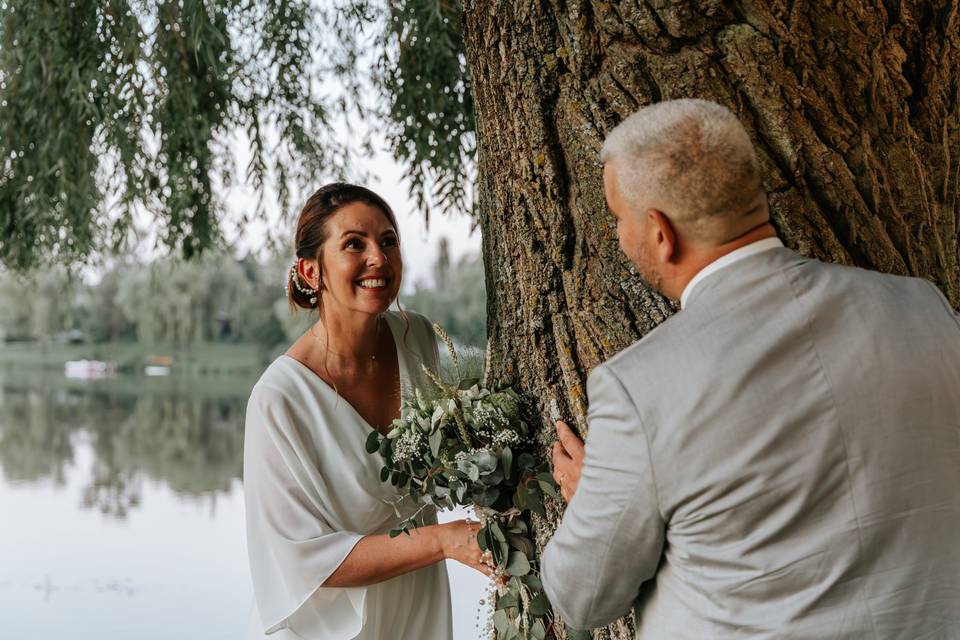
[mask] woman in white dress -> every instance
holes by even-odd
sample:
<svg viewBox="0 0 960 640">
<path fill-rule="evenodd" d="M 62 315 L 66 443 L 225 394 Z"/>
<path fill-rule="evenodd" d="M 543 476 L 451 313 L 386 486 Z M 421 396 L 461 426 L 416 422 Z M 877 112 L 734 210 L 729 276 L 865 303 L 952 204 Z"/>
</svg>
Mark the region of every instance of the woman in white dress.
<svg viewBox="0 0 960 640">
<path fill-rule="evenodd" d="M 310 197 L 299 216 L 295 234 L 296 260 L 287 277 L 290 302 L 317 314 L 317 322 L 265 371 L 253 390 L 247 407 L 244 464 L 248 550 L 255 600 L 247 637 L 287 640 L 452 640 L 449 587 L 443 559 L 454 559 L 489 574 L 475 537 L 479 525 L 464 520 L 437 525 L 434 513 L 427 514 L 429 525 L 390 539 L 388 534 L 414 507 L 401 504 L 395 511 L 396 489 L 379 481 L 380 457 L 366 453 L 364 445 L 371 428 L 385 433 L 400 412 L 401 387 L 409 386 L 422 363 L 436 367 L 437 347 L 429 323 L 420 315 L 387 311 L 401 288 L 402 264 L 396 220 L 390 208 L 379 196 L 362 187 L 339 183 L 325 186 Z"/>
</svg>

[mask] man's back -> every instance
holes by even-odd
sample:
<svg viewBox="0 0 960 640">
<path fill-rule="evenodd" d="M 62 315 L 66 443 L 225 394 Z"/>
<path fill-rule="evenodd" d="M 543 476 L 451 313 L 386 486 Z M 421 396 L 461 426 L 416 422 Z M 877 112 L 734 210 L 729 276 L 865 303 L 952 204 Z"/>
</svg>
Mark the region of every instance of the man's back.
<svg viewBox="0 0 960 640">
<path fill-rule="evenodd" d="M 620 381 L 635 407 L 647 441 L 659 509 L 666 526 L 665 562 L 643 589 L 639 607 L 640 638 L 774 637 L 779 638 L 960 638 L 960 322 L 929 283 L 804 260 L 789 250 L 777 249 L 742 260 L 699 282 L 682 312 L 603 366 Z"/>
</svg>

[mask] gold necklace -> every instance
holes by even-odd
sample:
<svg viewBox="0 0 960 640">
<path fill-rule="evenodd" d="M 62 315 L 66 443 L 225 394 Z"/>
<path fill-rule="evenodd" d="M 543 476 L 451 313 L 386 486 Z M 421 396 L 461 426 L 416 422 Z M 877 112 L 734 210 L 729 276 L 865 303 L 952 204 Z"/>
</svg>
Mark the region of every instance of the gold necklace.
<svg viewBox="0 0 960 640">
<path fill-rule="evenodd" d="M 315 324 L 310 326 L 308 331 L 313 339 L 319 343 L 324 344 L 326 351 L 331 352 L 341 358 L 347 359 L 349 356 L 329 348 L 329 344 L 328 340 L 321 340 L 314 331 Z M 375 342 L 379 343 L 381 316 L 378 314 L 376 322 L 376 333 Z M 377 360 L 376 350 L 370 357 L 371 362 Z"/>
</svg>

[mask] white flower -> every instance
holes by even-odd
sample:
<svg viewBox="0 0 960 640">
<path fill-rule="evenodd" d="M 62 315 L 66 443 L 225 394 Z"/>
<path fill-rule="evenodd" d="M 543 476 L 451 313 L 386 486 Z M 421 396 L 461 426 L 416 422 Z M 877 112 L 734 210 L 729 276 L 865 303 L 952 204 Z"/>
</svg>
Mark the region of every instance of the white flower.
<svg viewBox="0 0 960 640">
<path fill-rule="evenodd" d="M 402 433 L 397 439 L 393 447 L 393 459 L 396 461 L 410 461 L 424 453 L 428 450 L 428 446 L 423 437 L 423 432 L 416 430 L 409 430 Z"/>
</svg>

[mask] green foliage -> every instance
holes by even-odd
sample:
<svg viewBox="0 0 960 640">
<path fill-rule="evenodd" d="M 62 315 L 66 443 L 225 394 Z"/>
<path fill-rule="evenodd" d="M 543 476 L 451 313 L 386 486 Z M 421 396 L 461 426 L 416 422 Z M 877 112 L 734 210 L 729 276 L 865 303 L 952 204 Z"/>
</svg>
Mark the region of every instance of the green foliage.
<svg viewBox="0 0 960 640">
<path fill-rule="evenodd" d="M 124 279 L 133 277 L 139 266 L 125 261 L 113 265 L 103 273 L 100 281 L 95 285 L 81 288 L 76 302 L 78 323 L 76 327 L 90 342 L 97 343 L 134 339 L 136 335 L 136 323 L 124 314 L 118 303 L 118 294 Z"/>
<path fill-rule="evenodd" d="M 140 151 L 145 100 L 144 79 L 139 61 L 143 33 L 127 1 L 76 0 L 66 12 L 61 2 L 8 0 L 0 4 L 0 224 L 0 262 L 19 270 L 34 264 L 40 254 L 70 261 L 84 256 L 93 244 L 102 244 L 129 222 L 129 197 L 122 197 L 111 227 L 108 221 L 93 214 L 107 198 L 109 185 L 97 179 L 101 155 L 107 153 L 118 168 L 111 181 L 123 174 L 126 188 L 135 187 L 147 171 L 146 159 Z"/>
<path fill-rule="evenodd" d="M 426 212 L 429 200 L 447 209 L 469 207 L 468 188 L 474 148 L 474 115 L 459 19 L 460 3 L 415 0 L 393 3 L 349 0 L 324 11 L 305 0 L 77 0 L 69 6 L 47 0 L 0 0 L 0 264 L 20 271 L 55 258 L 72 265 L 98 252 L 123 250 L 136 242 L 133 216 L 144 209 L 154 216 L 157 241 L 189 258 L 221 242 L 222 207 L 216 190 L 244 178 L 259 195 L 254 213 L 263 215 L 269 185 L 275 186 L 281 211 L 290 211 L 291 187 L 314 187 L 318 179 L 345 176 L 350 156 L 335 132 L 334 119 L 354 114 L 385 130 L 395 157 L 405 163 L 411 188 Z M 232 160 L 236 134 L 242 132 L 250 144 L 251 162 L 242 172 Z M 332 88 L 339 80 L 347 92 Z"/>
<path fill-rule="evenodd" d="M 188 262 L 171 259 L 163 260 L 138 270 L 119 287 L 117 301 L 126 316 L 136 322 L 139 340 L 149 342 L 165 341 L 180 346 L 216 339 L 216 317 L 236 318 L 240 307 L 249 297 L 251 287 L 240 265 L 232 259 L 221 254 L 206 254 L 199 260 Z"/>
<path fill-rule="evenodd" d="M 464 259 L 446 272 L 442 278 L 435 277 L 435 287 L 418 285 L 412 294 L 401 296 L 403 305 L 419 312 L 445 328 L 461 344 L 482 347 L 486 344 L 486 299 L 484 269 L 481 256 L 472 256 Z"/>
<path fill-rule="evenodd" d="M 45 348 L 56 335 L 74 327 L 84 314 L 78 303 L 82 282 L 70 277 L 65 268 L 55 267 L 50 269 L 25 275 L 18 275 L 0 272 L 0 338 L 13 341 L 35 339 Z"/>
<path fill-rule="evenodd" d="M 472 93 L 460 23 L 461 3 L 424 0 L 390 2 L 382 56 L 377 67 L 376 81 L 387 101 L 387 136 L 395 158 L 407 166 L 405 175 L 421 208 L 428 212 L 427 186 L 433 184 L 432 199 L 444 210 L 466 210 L 471 207 L 468 191 L 475 149 L 475 122 Z"/>
<path fill-rule="evenodd" d="M 213 143 L 217 133 L 223 132 L 227 119 L 226 107 L 231 100 L 231 76 L 236 64 L 227 36 L 228 8 L 200 0 L 160 1 L 155 8 L 156 26 L 152 33 L 149 57 L 154 73 L 150 75 L 155 85 L 149 121 L 152 129 L 161 138 L 155 171 L 150 173 L 159 191 L 146 194 L 157 198 L 156 213 L 165 221 L 164 240 L 169 247 L 180 244 L 184 257 L 190 258 L 212 244 L 217 230 L 215 226 L 210 172 L 213 166 Z"/>
<path fill-rule="evenodd" d="M 134 340 L 178 348 L 192 347 L 205 342 L 248 342 L 268 349 L 288 340 L 283 322 L 289 315 L 282 285 L 284 266 L 275 260 L 262 264 L 250 259 L 238 261 L 221 252 L 210 252 L 191 262 L 168 258 L 144 265 L 128 260 L 118 262 L 106 270 L 98 284 L 90 285 L 69 276 L 64 268 L 38 270 L 22 275 L 0 273 L 0 338 L 8 340 L 35 340 L 47 345 L 68 331 L 77 331 L 84 341 L 94 343 Z"/>
<path fill-rule="evenodd" d="M 250 139 L 254 156 L 246 174 L 262 195 L 269 176 L 276 176 L 282 210 L 288 209 L 289 181 L 314 181 L 318 174 L 339 175 L 343 169 L 328 127 L 326 101 L 315 88 L 322 71 L 315 61 L 317 46 L 310 2 L 291 0 L 206 1 L 202 0 L 146 0 L 139 2 L 76 0 L 67 11 L 62 3 L 10 0 L 0 3 L 0 172 L 0 262 L 19 271 L 51 258 L 82 260 L 95 250 L 117 249 L 129 242 L 134 209 L 147 208 L 157 219 L 160 242 L 190 258 L 219 241 L 219 206 L 214 195 L 214 178 L 227 186 L 237 178 L 229 142 L 232 131 L 244 131 Z M 279 135 L 277 143 L 267 141 L 267 127 Z"/>
</svg>

